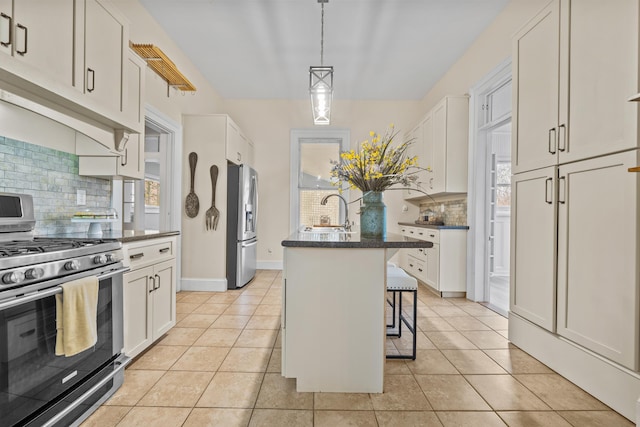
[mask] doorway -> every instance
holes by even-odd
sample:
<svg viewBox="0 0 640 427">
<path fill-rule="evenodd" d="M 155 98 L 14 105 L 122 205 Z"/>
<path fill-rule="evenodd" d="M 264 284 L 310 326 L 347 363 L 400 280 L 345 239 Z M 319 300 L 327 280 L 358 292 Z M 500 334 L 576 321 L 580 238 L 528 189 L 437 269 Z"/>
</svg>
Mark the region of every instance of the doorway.
<svg viewBox="0 0 640 427">
<path fill-rule="evenodd" d="M 509 310 L 510 223 L 511 169 L 511 62 L 507 60 L 475 86 L 471 91 L 471 116 L 469 192 L 469 223 L 471 230 L 468 248 L 469 271 L 468 296 L 475 301 L 485 302 L 487 306 L 505 317 Z"/>
</svg>

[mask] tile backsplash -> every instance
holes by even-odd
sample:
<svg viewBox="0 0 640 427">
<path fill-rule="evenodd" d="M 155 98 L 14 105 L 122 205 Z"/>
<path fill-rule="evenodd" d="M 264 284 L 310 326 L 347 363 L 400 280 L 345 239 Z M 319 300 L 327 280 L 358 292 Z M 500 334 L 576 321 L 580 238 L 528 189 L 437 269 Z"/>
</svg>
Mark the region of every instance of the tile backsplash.
<svg viewBox="0 0 640 427">
<path fill-rule="evenodd" d="M 78 175 L 79 157 L 76 155 L 0 136 L 0 192 L 19 193 L 29 194 L 33 196 L 36 225 L 35 231 L 37 235 L 86 232 L 90 224 L 84 223 L 72 223 L 71 218 L 75 211 L 86 208 L 109 208 L 111 203 L 111 184 L 110 180 L 82 176 Z M 77 189 L 86 190 L 86 206 L 76 206 Z M 103 229 L 108 229 L 110 224 L 103 224 Z"/>
<path fill-rule="evenodd" d="M 420 204 L 420 216 L 422 217 L 425 211 L 430 210 L 434 211 L 437 215 L 441 215 L 443 222 L 447 225 L 467 225 L 467 197 L 462 197 L 464 198 L 437 202 L 430 201 L 428 202 L 424 202 Z M 441 212 L 441 204 L 444 204 L 444 213 Z"/>
</svg>

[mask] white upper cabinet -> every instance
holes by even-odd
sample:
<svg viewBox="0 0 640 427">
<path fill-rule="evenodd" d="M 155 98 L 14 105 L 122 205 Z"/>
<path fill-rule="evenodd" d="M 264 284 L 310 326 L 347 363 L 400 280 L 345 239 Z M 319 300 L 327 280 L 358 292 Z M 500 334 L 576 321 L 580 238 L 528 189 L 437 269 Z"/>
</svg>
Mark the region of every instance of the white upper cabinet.
<svg viewBox="0 0 640 427">
<path fill-rule="evenodd" d="M 21 0 L 12 2 L 8 0 L 0 0 L 0 52 L 6 53 L 36 69 L 45 70 L 48 75 L 69 86 L 73 86 L 73 79 L 74 13 L 74 0 L 49 0 L 45 2 L 41 0 Z"/>
<path fill-rule="evenodd" d="M 638 0 L 617 0 L 613 2 L 597 0 L 573 0 L 562 2 L 561 41 L 560 70 L 560 115 L 559 126 L 566 125 L 566 136 L 561 127 L 558 136 L 559 164 L 638 147 L 638 103 L 626 102 L 629 97 L 638 92 L 639 4 Z"/>
<path fill-rule="evenodd" d="M 432 132 L 433 144 L 431 166 L 432 170 L 428 190 L 429 194 L 454 193 L 466 193 L 467 189 L 468 149 L 468 96 L 447 96 L 436 105 L 432 112 Z"/>
<path fill-rule="evenodd" d="M 409 154 L 418 156 L 418 165 L 425 170 L 418 173 L 417 182 L 421 190 L 431 195 L 447 193 L 467 193 L 468 141 L 468 96 L 446 96 L 431 110 L 427 113 L 418 126 L 412 130 L 410 136 L 416 140 Z M 405 200 L 421 199 L 427 197 L 424 193 L 415 191 L 405 190 L 404 195 Z"/>
<path fill-rule="evenodd" d="M 249 164 L 249 151 L 254 149 L 250 145 L 249 139 L 244 135 L 236 124 L 229 118 L 227 118 L 226 152 L 226 158 L 231 162 L 238 165 L 245 164 Z M 253 142 L 250 143 L 253 147 Z"/>
<path fill-rule="evenodd" d="M 22 107 L 25 103 L 17 99 L 20 97 L 54 111 L 51 118 L 69 124 L 82 119 L 88 123 L 113 129 L 123 129 L 129 132 L 143 132 L 144 125 L 137 115 L 133 116 L 124 111 L 128 91 L 126 54 L 129 37 L 127 21 L 109 1 L 103 0 L 0 0 L 0 85 L 16 96 L 14 102 Z"/>
<path fill-rule="evenodd" d="M 118 17 L 113 10 L 106 9 L 104 5 L 96 0 L 85 0 L 84 54 L 84 93 L 89 97 L 109 109 L 116 111 L 121 111 L 122 105 L 121 89 L 122 85 L 123 54 L 125 46 L 123 19 Z"/>
<path fill-rule="evenodd" d="M 422 168 L 426 168 L 423 162 L 427 161 L 425 154 L 425 146 L 423 140 L 424 121 L 410 131 L 406 138 L 414 140 L 407 150 L 408 157 L 418 156 L 418 166 Z M 418 199 L 425 196 L 421 192 L 409 189 L 404 189 L 404 198 L 408 200 L 413 199 Z M 416 179 L 416 183 L 422 187 L 424 187 L 426 183 L 426 172 L 422 171 L 415 173 Z"/>
<path fill-rule="evenodd" d="M 513 158 L 512 169 L 514 173 L 565 163 L 638 147 L 638 104 L 626 102 L 630 96 L 638 92 L 638 22 L 639 6 L 637 0 L 620 0 L 613 3 L 596 0 L 554 0 L 520 31 L 515 35 L 513 50 L 514 61 Z"/>
<path fill-rule="evenodd" d="M 513 173 L 554 165 L 557 161 L 556 137 L 558 124 L 559 16 L 559 0 L 555 0 L 544 9 L 517 34 L 514 39 L 513 84 L 514 104 L 512 114 L 512 134 L 514 143 L 512 149 L 512 169 Z"/>
</svg>

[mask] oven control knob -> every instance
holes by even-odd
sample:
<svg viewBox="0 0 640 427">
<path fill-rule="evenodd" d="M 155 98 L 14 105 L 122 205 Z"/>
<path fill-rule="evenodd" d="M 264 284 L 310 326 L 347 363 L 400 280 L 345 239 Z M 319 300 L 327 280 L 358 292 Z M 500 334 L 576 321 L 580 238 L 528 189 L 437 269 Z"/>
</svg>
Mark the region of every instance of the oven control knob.
<svg viewBox="0 0 640 427">
<path fill-rule="evenodd" d="M 105 264 L 107 261 L 107 257 L 104 255 L 98 255 L 93 258 L 94 265 L 95 264 Z"/>
<path fill-rule="evenodd" d="M 117 260 L 114 254 L 113 254 L 110 253 L 105 255 L 106 257 L 107 262 L 116 262 Z"/>
<path fill-rule="evenodd" d="M 78 270 L 79 268 L 79 264 L 77 260 L 72 260 L 74 261 L 69 261 L 64 264 L 64 269 L 68 271 Z"/>
<path fill-rule="evenodd" d="M 13 272 L 11 273 L 7 273 L 3 275 L 2 279 L 3 283 L 8 284 L 15 284 L 20 282 L 24 280 L 24 274 L 19 272 Z"/>
<path fill-rule="evenodd" d="M 36 280 L 42 278 L 44 275 L 44 270 L 41 268 L 31 268 L 26 270 L 25 274 L 25 278 L 29 280 Z"/>
</svg>

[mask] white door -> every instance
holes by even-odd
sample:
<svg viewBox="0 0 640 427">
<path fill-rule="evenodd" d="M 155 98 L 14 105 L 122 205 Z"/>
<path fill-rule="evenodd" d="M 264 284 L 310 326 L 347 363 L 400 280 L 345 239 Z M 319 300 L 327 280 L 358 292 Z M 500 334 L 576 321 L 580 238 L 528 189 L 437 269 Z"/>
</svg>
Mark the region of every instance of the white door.
<svg viewBox="0 0 640 427">
<path fill-rule="evenodd" d="M 489 175 L 487 179 L 487 216 L 486 233 L 487 237 L 486 276 L 485 281 L 488 293 L 487 302 L 503 314 L 507 314 L 509 307 L 509 275 L 511 196 L 511 167 L 510 156 L 511 122 L 507 122 L 487 131 L 488 163 L 487 168 Z"/>
<path fill-rule="evenodd" d="M 476 180 L 484 184 L 479 194 L 477 203 L 483 207 L 476 226 L 483 229 L 475 234 L 482 240 L 483 244 L 478 246 L 478 255 L 484 261 L 476 270 L 482 282 L 483 296 L 477 299 L 488 303 L 490 308 L 506 316 L 509 310 L 510 240 L 511 194 L 511 135 L 512 131 L 511 114 L 512 85 L 510 73 L 504 71 L 485 84 L 479 92 L 478 98 L 481 103 L 476 106 L 478 147 L 476 153 L 479 158 L 476 162 Z"/>
</svg>

